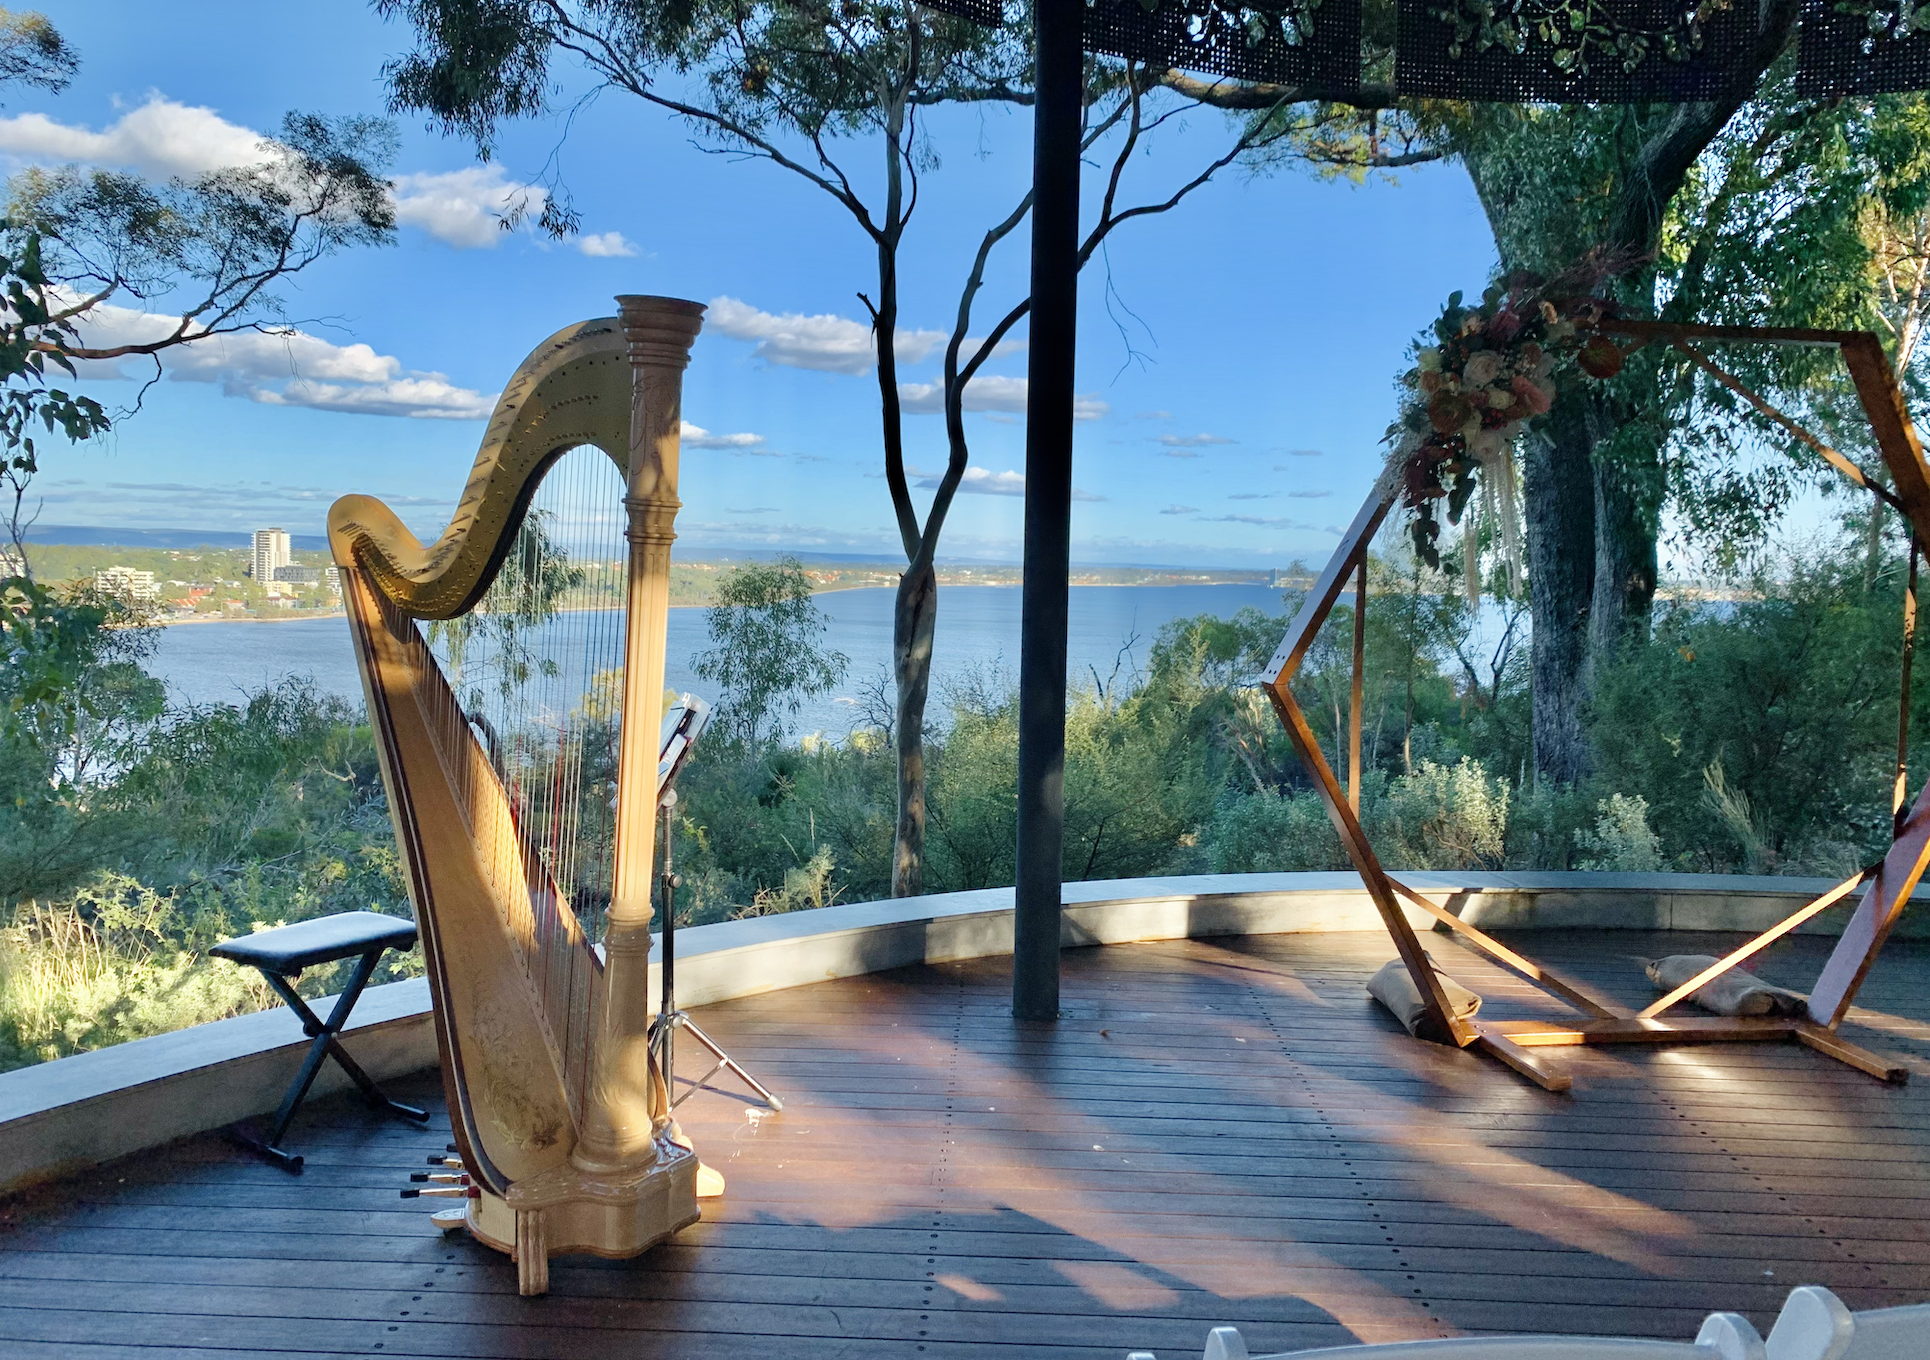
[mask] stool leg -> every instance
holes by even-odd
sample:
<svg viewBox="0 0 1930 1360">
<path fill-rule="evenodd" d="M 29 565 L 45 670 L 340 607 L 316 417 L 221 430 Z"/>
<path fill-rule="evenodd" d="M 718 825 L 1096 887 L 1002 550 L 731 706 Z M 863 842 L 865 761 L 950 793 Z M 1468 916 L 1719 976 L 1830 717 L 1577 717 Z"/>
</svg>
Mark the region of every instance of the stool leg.
<svg viewBox="0 0 1930 1360">
<path fill-rule="evenodd" d="M 372 1108 L 385 1110 L 417 1122 L 428 1122 L 427 1111 L 391 1100 L 352 1058 L 337 1039 L 376 965 L 382 951 L 377 950 L 361 957 L 348 986 L 338 998 L 325 1027 L 328 1044 L 328 1052 L 356 1085 Z"/>
<path fill-rule="evenodd" d="M 325 1028 L 315 1034 L 300 1069 L 291 1083 L 277 1112 L 267 1142 L 272 1147 L 278 1147 L 290 1123 L 304 1100 L 328 1054 L 333 1036 Z M 281 979 L 271 977 L 271 984 Z"/>
<path fill-rule="evenodd" d="M 263 976 L 296 1015 L 313 1041 L 298 1072 L 283 1098 L 266 1141 L 238 1132 L 237 1136 L 246 1146 L 295 1174 L 301 1172 L 303 1159 L 278 1147 L 326 1059 L 332 1055 L 374 1108 L 383 1109 L 418 1122 L 428 1122 L 427 1111 L 389 1100 L 336 1040 L 372 974 L 382 951 L 378 949 L 360 956 L 347 986 L 337 1000 L 326 1023 L 320 1019 L 295 990 L 288 978 L 264 969 Z"/>
</svg>

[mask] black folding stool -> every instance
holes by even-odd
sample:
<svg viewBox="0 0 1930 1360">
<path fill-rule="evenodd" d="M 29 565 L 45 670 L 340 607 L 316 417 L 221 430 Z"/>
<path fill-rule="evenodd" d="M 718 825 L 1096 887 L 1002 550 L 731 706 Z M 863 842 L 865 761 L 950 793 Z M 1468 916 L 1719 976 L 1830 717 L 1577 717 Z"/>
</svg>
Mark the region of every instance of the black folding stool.
<svg viewBox="0 0 1930 1360">
<path fill-rule="evenodd" d="M 428 1112 L 389 1099 L 336 1040 L 381 956 L 388 949 L 406 950 L 414 946 L 418 934 L 412 921 L 371 912 L 352 912 L 306 921 L 226 941 L 210 950 L 211 955 L 257 968 L 302 1022 L 304 1033 L 313 1039 L 307 1056 L 282 1101 L 265 1141 L 237 1125 L 231 1132 L 243 1145 L 294 1175 L 302 1172 L 303 1158 L 278 1146 L 327 1057 L 332 1056 L 361 1091 L 371 1108 L 426 1124 Z M 359 960 L 324 1024 L 291 985 L 305 968 L 360 955 Z"/>
</svg>

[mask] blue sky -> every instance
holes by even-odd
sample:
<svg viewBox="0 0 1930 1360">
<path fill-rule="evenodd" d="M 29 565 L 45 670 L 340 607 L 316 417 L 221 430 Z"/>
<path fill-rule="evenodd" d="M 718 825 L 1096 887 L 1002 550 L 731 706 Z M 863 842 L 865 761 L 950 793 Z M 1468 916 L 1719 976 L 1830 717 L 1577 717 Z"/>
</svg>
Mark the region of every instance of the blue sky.
<svg viewBox="0 0 1930 1360">
<path fill-rule="evenodd" d="M 319 532 L 328 502 L 350 490 L 390 497 L 421 535 L 438 531 L 473 457 L 490 397 L 535 343 L 566 323 L 611 312 L 615 293 L 662 293 L 714 303 L 686 380 L 685 417 L 709 436 L 686 441 L 679 553 L 693 557 L 764 548 L 877 554 L 895 551 L 858 292 L 872 288 L 871 250 L 843 209 L 783 170 L 697 150 L 688 131 L 621 93 L 607 92 L 562 118 L 508 127 L 492 163 L 404 118 L 397 174 L 398 244 L 327 260 L 283 292 L 304 339 L 235 345 L 180 361 L 108 442 L 46 459 L 44 523 Z M 1405 346 L 1454 288 L 1478 289 L 1492 265 L 1492 245 L 1463 173 L 1432 166 L 1361 188 L 1291 173 L 1229 172 L 1171 214 L 1123 226 L 1082 286 L 1078 380 L 1087 415 L 1076 431 L 1074 557 L 1079 561 L 1262 566 L 1322 558 L 1374 477 Z M 382 112 L 381 63 L 406 48 L 409 35 L 348 0 L 286 5 L 89 2 L 45 7 L 83 56 L 80 77 L 62 96 L 15 93 L 0 112 L 0 152 L 11 166 L 79 160 L 158 173 L 216 163 L 292 109 L 339 114 Z M 978 237 L 1016 202 L 1029 176 L 1029 113 L 942 109 L 928 125 L 941 165 L 927 176 L 905 251 L 903 382 L 934 381 L 941 349 L 921 335 L 946 329 Z M 976 473 L 950 518 L 944 556 L 1015 559 L 1021 524 L 1024 353 L 993 362 L 968 422 Z M 1158 197 L 1223 147 L 1232 133 L 1220 115 L 1199 111 L 1156 137 L 1126 182 Z M 548 168 L 566 185 L 585 237 L 569 244 L 496 229 L 491 212 Z M 996 259 L 980 317 L 1003 312 L 1026 276 L 1023 232 Z M 910 462 L 928 469 L 943 461 L 941 417 L 908 416 Z M 132 398 L 134 383 L 94 374 L 92 390 L 110 405 Z M 848 159 L 868 173 L 872 147 L 847 146 Z"/>
</svg>

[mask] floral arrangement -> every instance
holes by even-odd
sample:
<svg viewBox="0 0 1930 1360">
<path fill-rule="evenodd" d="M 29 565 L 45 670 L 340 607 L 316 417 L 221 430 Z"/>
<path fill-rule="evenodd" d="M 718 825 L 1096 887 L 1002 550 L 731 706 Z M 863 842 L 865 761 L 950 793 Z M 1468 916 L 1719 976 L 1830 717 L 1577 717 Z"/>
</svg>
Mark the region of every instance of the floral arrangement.
<svg viewBox="0 0 1930 1360">
<path fill-rule="evenodd" d="M 1519 554 L 1512 445 L 1529 422 L 1548 413 L 1556 396 L 1555 374 L 1571 358 L 1589 375 L 1605 379 L 1621 369 L 1622 351 L 1606 336 L 1589 332 L 1613 305 L 1593 297 L 1560 302 L 1549 300 L 1547 287 L 1531 275 L 1518 274 L 1487 289 L 1479 305 L 1466 307 L 1457 291 L 1433 326 L 1433 343 L 1417 347 L 1415 366 L 1404 375 L 1402 413 L 1388 432 L 1417 555 L 1438 570 L 1441 502 L 1449 524 L 1459 524 L 1477 488 L 1483 489 L 1487 518 L 1498 526 L 1510 564 L 1518 577 Z M 1465 554 L 1471 599 L 1479 590 L 1477 554 Z"/>
</svg>

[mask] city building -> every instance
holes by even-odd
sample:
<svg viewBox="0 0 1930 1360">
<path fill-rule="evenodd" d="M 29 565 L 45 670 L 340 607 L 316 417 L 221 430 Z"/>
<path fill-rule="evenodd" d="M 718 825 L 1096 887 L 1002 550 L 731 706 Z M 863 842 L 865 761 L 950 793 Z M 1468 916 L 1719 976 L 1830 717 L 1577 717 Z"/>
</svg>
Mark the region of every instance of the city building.
<svg viewBox="0 0 1930 1360">
<path fill-rule="evenodd" d="M 323 570 L 323 580 L 329 590 L 338 595 L 342 593 L 341 575 L 340 568 L 333 566 L 329 566 Z"/>
<path fill-rule="evenodd" d="M 291 537 L 279 527 L 254 530 L 250 574 L 258 582 L 274 581 L 276 569 L 292 564 Z"/>
<path fill-rule="evenodd" d="M 113 566 L 95 572 L 95 587 L 102 592 L 132 602 L 147 602 L 158 598 L 158 589 L 154 572 L 121 566 Z"/>
<path fill-rule="evenodd" d="M 296 564 L 277 566 L 271 578 L 274 582 L 301 585 L 315 585 L 321 583 L 322 573 L 319 568 Z"/>
</svg>

